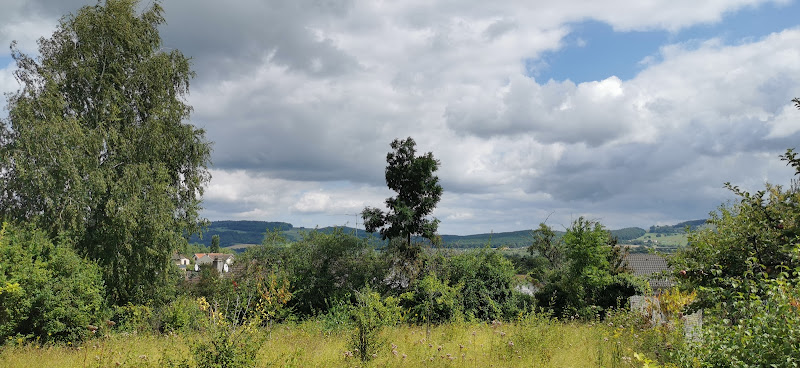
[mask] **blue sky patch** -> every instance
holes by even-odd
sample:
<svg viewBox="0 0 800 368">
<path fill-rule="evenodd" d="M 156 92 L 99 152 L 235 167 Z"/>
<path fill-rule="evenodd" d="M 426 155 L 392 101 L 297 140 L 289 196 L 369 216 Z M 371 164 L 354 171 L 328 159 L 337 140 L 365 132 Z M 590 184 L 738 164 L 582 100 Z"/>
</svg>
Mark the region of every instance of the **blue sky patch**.
<svg viewBox="0 0 800 368">
<path fill-rule="evenodd" d="M 659 48 L 663 45 L 715 38 L 720 38 L 724 44 L 737 44 L 756 40 L 773 33 L 798 26 L 797 16 L 800 12 L 800 2 L 796 1 L 785 5 L 768 4 L 757 8 L 747 7 L 737 12 L 726 15 L 721 22 L 694 26 L 675 33 L 664 31 L 641 31 L 615 32 L 609 24 L 593 20 L 589 20 L 571 25 L 572 31 L 564 40 L 564 47 L 558 51 L 546 53 L 539 59 L 526 61 L 527 73 L 541 83 L 551 79 L 559 81 L 570 80 L 576 83 L 606 79 L 611 76 L 616 76 L 623 80 L 631 79 L 646 66 L 640 62 L 648 56 L 658 57 Z"/>
</svg>

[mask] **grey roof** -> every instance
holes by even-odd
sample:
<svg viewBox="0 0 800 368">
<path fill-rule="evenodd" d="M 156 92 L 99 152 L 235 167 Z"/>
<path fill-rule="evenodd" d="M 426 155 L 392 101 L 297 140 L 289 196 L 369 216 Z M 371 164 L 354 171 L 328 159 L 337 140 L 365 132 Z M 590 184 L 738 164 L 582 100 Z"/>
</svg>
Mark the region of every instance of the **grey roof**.
<svg viewBox="0 0 800 368">
<path fill-rule="evenodd" d="M 675 283 L 663 276 L 660 276 L 661 273 L 670 271 L 665 257 L 656 254 L 642 253 L 633 253 L 626 256 L 626 262 L 634 275 L 646 278 L 649 282 L 652 289 L 668 288 Z"/>
</svg>

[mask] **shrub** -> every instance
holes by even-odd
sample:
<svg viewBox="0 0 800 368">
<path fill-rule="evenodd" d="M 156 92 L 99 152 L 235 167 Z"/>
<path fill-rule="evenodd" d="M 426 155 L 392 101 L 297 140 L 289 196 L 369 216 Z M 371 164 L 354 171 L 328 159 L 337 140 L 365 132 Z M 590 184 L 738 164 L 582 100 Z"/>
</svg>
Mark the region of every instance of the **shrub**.
<svg viewBox="0 0 800 368">
<path fill-rule="evenodd" d="M 199 308 L 206 316 L 202 319 L 203 333 L 198 334 L 199 338 L 192 343 L 191 350 L 195 365 L 199 368 L 234 368 L 255 366 L 257 353 L 264 339 L 258 328 L 260 321 L 257 317 L 243 319 L 239 315 L 225 315 L 217 305 L 209 303 L 203 298 L 198 298 L 197 303 Z"/>
<path fill-rule="evenodd" d="M 380 294 L 367 287 L 356 294 L 357 298 L 357 303 L 352 309 L 350 314 L 356 329 L 351 339 L 350 345 L 361 360 L 366 361 L 370 360 L 372 357 L 385 342 L 380 336 L 380 332 L 384 326 L 392 326 L 398 323 L 402 317 L 401 309 L 398 304 L 398 299 L 393 297 L 388 297 L 382 301 Z"/>
<path fill-rule="evenodd" d="M 377 286 L 381 282 L 384 269 L 377 254 L 366 240 L 336 230 L 330 234 L 315 231 L 305 235 L 301 241 L 286 245 L 275 245 L 273 241 L 265 240 L 264 246 L 251 248 L 242 258 L 241 262 L 245 262 L 259 273 L 275 272 L 280 278 L 285 278 L 290 285 L 301 286 L 292 291 L 292 296 L 285 306 L 300 316 L 310 316 L 327 312 L 328 300 L 343 300 L 347 297 L 351 298 L 354 292 L 365 285 Z"/>
<path fill-rule="evenodd" d="M 142 305 L 135 305 L 131 303 L 126 304 L 126 305 L 114 307 L 114 320 L 116 320 L 118 330 L 126 332 L 145 333 L 151 332 L 154 330 L 155 320 L 153 310 L 150 306 Z"/>
<path fill-rule="evenodd" d="M 160 319 L 162 332 L 168 332 L 189 331 L 199 329 L 204 316 L 197 303 L 193 298 L 185 295 L 180 295 L 168 305 L 162 307 Z"/>
<path fill-rule="evenodd" d="M 459 291 L 461 290 L 461 285 L 452 287 L 440 280 L 433 274 L 429 274 L 423 278 L 415 281 L 411 286 L 410 291 L 403 293 L 400 297 L 401 304 L 407 309 L 406 320 L 412 323 L 433 323 L 435 324 L 447 322 L 460 313 Z"/>
<path fill-rule="evenodd" d="M 689 346 L 678 354 L 677 360 L 686 366 L 703 367 L 729 366 L 733 367 L 800 366 L 800 352 L 797 348 L 800 344 L 800 289 L 796 283 L 796 274 L 794 280 L 783 277 L 772 279 L 764 279 L 759 288 L 752 284 L 739 284 L 733 291 L 733 295 L 726 306 L 721 305 L 704 311 L 704 325 L 702 336 L 697 342 Z"/>
<path fill-rule="evenodd" d="M 460 295 L 464 314 L 477 319 L 489 321 L 503 318 L 503 307 L 511 304 L 513 285 L 515 273 L 513 264 L 499 252 L 487 247 L 477 250 L 473 250 L 455 256 L 450 259 L 449 276 L 451 283 L 461 285 Z"/>
<path fill-rule="evenodd" d="M 104 300 L 104 287 L 98 266 L 79 257 L 65 240 L 55 246 L 42 231 L 28 227 L 21 227 L 4 223 L 0 235 L 0 313 L 0 337 L 3 341 L 13 335 L 28 339 L 37 339 L 42 342 L 55 341 L 79 341 L 90 335 L 89 326 L 102 326 L 107 311 Z"/>
</svg>

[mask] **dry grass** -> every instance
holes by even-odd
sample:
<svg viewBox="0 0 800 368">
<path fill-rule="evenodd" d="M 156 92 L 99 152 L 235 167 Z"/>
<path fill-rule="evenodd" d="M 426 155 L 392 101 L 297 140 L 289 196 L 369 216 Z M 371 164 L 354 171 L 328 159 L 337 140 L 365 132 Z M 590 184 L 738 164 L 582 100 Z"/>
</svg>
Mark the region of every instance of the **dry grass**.
<svg viewBox="0 0 800 368">
<path fill-rule="evenodd" d="M 609 365 L 613 360 L 613 342 L 604 341 L 609 331 L 605 326 L 580 323 L 561 323 L 538 317 L 530 317 L 514 323 L 502 324 L 468 323 L 455 323 L 433 327 L 428 338 L 425 327 L 404 325 L 385 329 L 382 335 L 385 344 L 373 360 L 364 364 L 356 358 L 346 356 L 351 331 L 346 330 L 335 332 L 324 331 L 316 320 L 295 324 L 278 325 L 268 332 L 268 338 L 259 353 L 256 365 L 264 367 L 576 367 Z M 34 345 L 6 346 L 0 349 L 0 367 L 158 367 L 168 365 L 164 358 L 179 359 L 189 356 L 190 336 L 143 336 L 115 334 L 109 337 L 94 339 L 79 347 L 67 346 L 38 347 Z"/>
<path fill-rule="evenodd" d="M 19 346 L 6 346 L 0 349 L 0 367 L 114 367 L 118 366 L 131 367 L 151 367 L 160 366 L 159 362 L 165 354 L 169 356 L 188 355 L 188 346 L 186 338 L 175 335 L 143 335 L 113 334 L 109 336 L 93 339 L 78 346 L 67 345 L 41 346 L 30 344 Z"/>
</svg>

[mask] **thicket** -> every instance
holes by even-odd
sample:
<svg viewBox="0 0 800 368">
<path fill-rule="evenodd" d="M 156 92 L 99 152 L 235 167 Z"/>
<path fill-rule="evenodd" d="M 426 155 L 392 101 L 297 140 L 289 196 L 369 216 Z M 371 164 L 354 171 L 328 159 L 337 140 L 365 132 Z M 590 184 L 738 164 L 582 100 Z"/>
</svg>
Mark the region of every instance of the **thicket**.
<svg viewBox="0 0 800 368">
<path fill-rule="evenodd" d="M 530 277 L 541 286 L 536 295 L 539 305 L 550 309 L 556 316 L 563 317 L 577 316 L 588 320 L 603 314 L 610 309 L 626 306 L 628 297 L 637 294 L 644 294 L 648 288 L 644 281 L 633 276 L 625 266 L 624 259 L 627 248 L 618 246 L 616 240 L 602 224 L 580 217 L 570 226 L 562 237 L 558 237 L 550 227 L 543 223 L 534 232 L 534 240 L 528 251 L 536 256 L 544 266 L 536 269 L 530 273 Z"/>
<path fill-rule="evenodd" d="M 107 312 L 104 287 L 99 266 L 79 257 L 66 239 L 54 245 L 44 232 L 32 228 L 3 223 L 0 233 L 0 337 L 0 344 L 10 341 L 70 342 L 83 340 L 97 330 L 100 326 L 105 327 Z"/>
<path fill-rule="evenodd" d="M 800 362 L 800 354 L 796 348 L 800 339 L 800 293 L 797 285 L 800 280 L 800 188 L 796 185 L 786 188 L 768 183 L 765 188 L 752 194 L 726 182 L 726 186 L 738 197 L 738 201 L 722 206 L 706 221 L 714 227 L 690 233 L 689 245 L 672 258 L 672 265 L 683 289 L 697 291 L 697 298 L 691 310 L 703 309 L 705 319 L 701 338 L 677 354 L 676 360 L 685 366 L 706 367 L 725 366 L 748 367 L 777 366 L 797 366 Z M 781 158 L 794 168 L 796 175 L 800 174 L 800 159 L 791 148 Z"/>
</svg>

